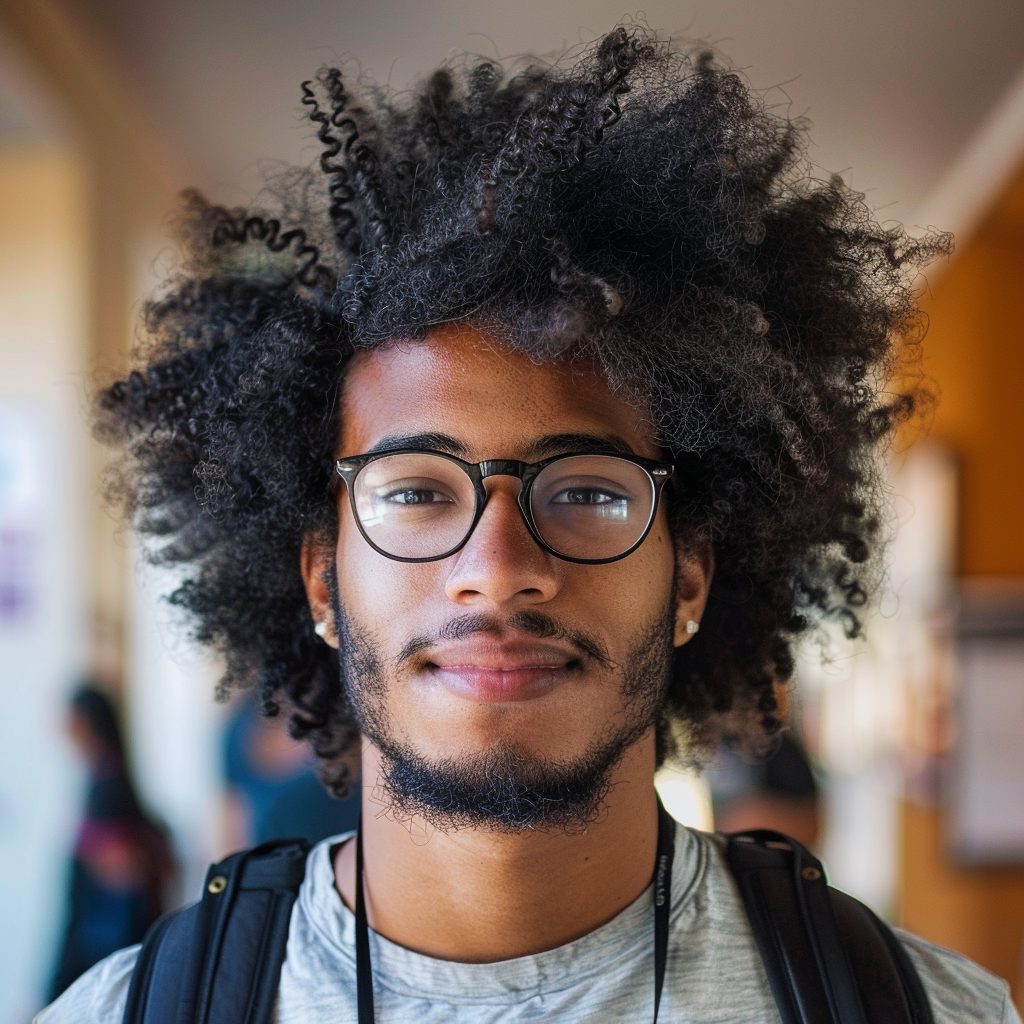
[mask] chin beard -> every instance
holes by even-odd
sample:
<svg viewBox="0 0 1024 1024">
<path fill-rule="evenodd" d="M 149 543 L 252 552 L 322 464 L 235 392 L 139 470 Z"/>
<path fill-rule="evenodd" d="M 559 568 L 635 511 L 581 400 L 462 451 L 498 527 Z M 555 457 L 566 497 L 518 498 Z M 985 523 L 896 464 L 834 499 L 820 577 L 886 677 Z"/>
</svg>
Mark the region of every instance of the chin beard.
<svg viewBox="0 0 1024 1024">
<path fill-rule="evenodd" d="M 566 761 L 550 760 L 526 753 L 511 743 L 500 743 L 479 754 L 432 760 L 394 739 L 387 707 L 387 685 L 380 655 L 371 635 L 344 613 L 335 599 L 335 621 L 338 625 L 340 670 L 347 701 L 361 731 L 380 751 L 381 786 L 393 810 L 402 817 L 419 817 L 442 833 L 472 827 L 508 832 L 557 829 L 576 832 L 598 818 L 611 785 L 612 776 L 627 750 L 658 722 L 671 667 L 672 603 L 662 616 L 648 626 L 621 665 L 620 686 L 623 718 L 578 758 Z M 551 635 L 560 628 L 544 615 L 516 616 L 516 625 L 536 635 Z M 491 621 L 480 618 L 476 631 Z"/>
<path fill-rule="evenodd" d="M 527 829 L 577 831 L 594 821 L 599 815 L 610 786 L 610 776 L 629 746 L 646 731 L 641 727 L 635 734 L 621 732 L 574 762 L 549 762 L 523 753 L 510 744 L 497 745 L 480 754 L 431 762 L 407 747 L 375 741 L 381 753 L 381 782 L 393 810 L 400 816 L 418 816 L 439 831 L 448 832 L 467 827 L 480 827 L 503 832 L 519 832 Z"/>
</svg>

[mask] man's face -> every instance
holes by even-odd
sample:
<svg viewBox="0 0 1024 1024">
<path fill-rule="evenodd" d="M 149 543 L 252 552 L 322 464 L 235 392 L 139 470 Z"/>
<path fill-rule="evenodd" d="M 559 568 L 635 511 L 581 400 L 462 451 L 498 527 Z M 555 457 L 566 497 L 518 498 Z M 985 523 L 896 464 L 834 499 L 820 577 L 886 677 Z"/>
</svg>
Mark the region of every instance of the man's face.
<svg viewBox="0 0 1024 1024">
<path fill-rule="evenodd" d="M 676 562 L 663 502 L 650 532 L 638 549 L 619 561 L 596 565 L 572 564 L 542 550 L 529 533 L 516 502 L 520 481 L 508 475 L 486 478 L 489 501 L 465 547 L 445 559 L 422 563 L 401 563 L 375 552 L 358 531 L 344 487 L 339 488 L 339 528 L 335 552 L 343 668 L 351 700 L 364 732 L 381 751 L 384 779 L 397 799 L 443 819 L 442 802 L 456 821 L 482 816 L 515 828 L 545 820 L 542 805 L 575 800 L 574 815 L 592 814 L 626 748 L 646 743 L 653 767 L 652 727 L 664 692 L 673 643 L 683 642 L 687 618 L 700 619 L 708 573 L 698 561 Z M 355 356 L 348 370 L 343 393 L 338 457 L 355 456 L 383 444 L 443 449 L 470 463 L 488 459 L 539 460 L 590 444 L 596 451 L 623 446 L 639 457 L 660 458 L 642 411 L 614 396 L 598 371 L 588 362 L 535 364 L 471 327 L 437 329 L 422 342 L 397 343 Z M 315 617 L 334 621 L 321 575 L 333 570 L 329 551 L 306 549 L 303 569 Z"/>
</svg>

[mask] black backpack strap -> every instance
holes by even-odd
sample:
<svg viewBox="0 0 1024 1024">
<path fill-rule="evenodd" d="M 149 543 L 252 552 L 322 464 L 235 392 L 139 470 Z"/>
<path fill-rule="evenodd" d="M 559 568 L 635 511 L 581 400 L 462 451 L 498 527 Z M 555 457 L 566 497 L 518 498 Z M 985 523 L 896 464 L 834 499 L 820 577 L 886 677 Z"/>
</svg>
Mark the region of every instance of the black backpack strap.
<svg viewBox="0 0 1024 1024">
<path fill-rule="evenodd" d="M 232 856 L 209 868 L 201 902 L 159 919 L 146 936 L 131 978 L 123 1024 L 268 1024 L 279 984 L 292 908 L 303 878 L 309 845 L 303 840 L 278 840 Z"/>
<path fill-rule="evenodd" d="M 912 962 L 894 932 L 862 903 L 828 886 L 822 864 L 798 842 L 778 832 L 756 830 L 727 836 L 726 857 L 739 888 L 782 1020 L 787 1024 L 934 1024 L 927 997 Z"/>
<path fill-rule="evenodd" d="M 903 944 L 890 927 L 861 902 L 845 893 L 830 887 L 829 892 L 842 939 L 852 962 L 869 1024 L 879 1021 L 906 1021 L 915 1024 L 935 1024 L 927 996 L 918 973 Z"/>
</svg>

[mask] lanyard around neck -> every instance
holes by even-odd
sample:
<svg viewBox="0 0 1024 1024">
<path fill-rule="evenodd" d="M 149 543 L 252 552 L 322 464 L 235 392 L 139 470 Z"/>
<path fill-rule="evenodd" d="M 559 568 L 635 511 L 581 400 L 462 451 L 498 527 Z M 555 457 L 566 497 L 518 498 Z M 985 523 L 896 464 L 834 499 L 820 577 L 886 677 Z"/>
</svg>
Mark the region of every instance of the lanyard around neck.
<svg viewBox="0 0 1024 1024">
<path fill-rule="evenodd" d="M 658 835 L 654 882 L 654 966 L 655 982 L 654 1005 L 654 1024 L 657 1020 L 666 971 L 671 903 L 671 887 L 675 832 L 675 822 L 658 800 Z M 370 955 L 369 932 L 365 904 L 361 820 L 356 835 L 356 882 L 355 905 L 358 1024 L 374 1024 L 374 1005 L 372 967 Z"/>
</svg>

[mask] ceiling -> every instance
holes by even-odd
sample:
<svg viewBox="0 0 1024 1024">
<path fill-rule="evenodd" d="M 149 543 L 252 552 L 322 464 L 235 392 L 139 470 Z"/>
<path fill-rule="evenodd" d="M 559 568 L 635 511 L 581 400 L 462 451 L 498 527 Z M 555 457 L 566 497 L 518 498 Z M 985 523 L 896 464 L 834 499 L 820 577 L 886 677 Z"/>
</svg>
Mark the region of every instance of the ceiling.
<svg viewBox="0 0 1024 1024">
<path fill-rule="evenodd" d="M 604 32 L 623 18 L 621 0 L 524 0 L 502 3 L 486 0 L 376 0 L 373 4 L 334 0 L 69 0 L 82 24 L 92 29 L 175 159 L 193 181 L 222 201 L 239 201 L 253 190 L 266 161 L 310 162 L 316 150 L 298 102 L 299 84 L 325 62 L 355 58 L 367 74 L 398 87 L 429 70 L 455 48 L 491 54 L 558 51 Z M 811 157 L 825 171 L 839 171 L 886 218 L 911 222 L 1024 65 L 1024 3 L 1014 0 L 653 0 L 646 5 L 646 22 L 664 33 L 712 43 L 780 108 L 813 120 Z"/>
</svg>

